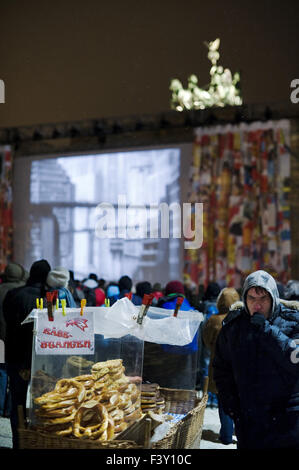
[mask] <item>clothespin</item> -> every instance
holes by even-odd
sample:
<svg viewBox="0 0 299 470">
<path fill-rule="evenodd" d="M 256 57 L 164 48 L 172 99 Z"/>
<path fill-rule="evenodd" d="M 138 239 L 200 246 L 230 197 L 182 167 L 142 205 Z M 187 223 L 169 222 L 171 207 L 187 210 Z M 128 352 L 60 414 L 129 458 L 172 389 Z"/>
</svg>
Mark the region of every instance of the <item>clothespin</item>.
<svg viewBox="0 0 299 470">
<path fill-rule="evenodd" d="M 131 292 L 129 293 L 125 293 L 125 297 L 126 297 L 130 300 L 132 300 L 132 297 L 133 293 Z"/>
<path fill-rule="evenodd" d="M 61 299 L 62 313 L 63 316 L 66 316 L 66 310 L 65 312 L 66 304 L 66 299 Z"/>
<path fill-rule="evenodd" d="M 59 300 L 57 297 L 56 302 L 56 308 L 58 311 L 59 305 Z"/>
<path fill-rule="evenodd" d="M 54 320 L 53 313 L 55 309 L 56 305 L 56 301 L 58 297 L 58 291 L 57 290 L 50 292 L 46 292 L 47 305 L 48 313 L 48 317 L 49 321 L 53 321 Z"/>
<path fill-rule="evenodd" d="M 41 309 L 42 311 L 43 307 L 43 298 L 36 298 L 36 303 L 37 309 Z"/>
<path fill-rule="evenodd" d="M 141 325 L 144 317 L 145 317 L 150 306 L 154 297 L 154 294 L 144 294 L 141 307 L 137 318 L 137 323 Z"/>
<path fill-rule="evenodd" d="M 176 317 L 177 317 L 178 312 L 184 300 L 184 297 L 180 296 L 177 299 L 175 308 L 173 316 Z"/>
<path fill-rule="evenodd" d="M 86 305 L 86 299 L 82 299 L 81 302 L 81 308 L 80 315 L 83 316 L 83 310 Z"/>
<path fill-rule="evenodd" d="M 110 299 L 109 298 L 105 298 L 105 305 L 106 307 L 110 307 Z"/>
</svg>

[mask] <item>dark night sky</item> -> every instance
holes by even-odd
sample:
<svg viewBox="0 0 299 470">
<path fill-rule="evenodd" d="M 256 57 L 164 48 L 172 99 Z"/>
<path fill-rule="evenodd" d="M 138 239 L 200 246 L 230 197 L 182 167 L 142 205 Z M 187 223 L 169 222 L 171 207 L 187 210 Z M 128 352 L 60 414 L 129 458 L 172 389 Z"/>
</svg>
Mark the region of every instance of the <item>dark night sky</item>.
<svg viewBox="0 0 299 470">
<path fill-rule="evenodd" d="M 11 0 L 0 4 L 1 29 L 0 34 L 0 78 L 4 80 L 6 89 L 5 104 L 0 104 L 0 126 L 26 125 L 127 115 L 159 113 L 170 109 L 169 83 L 171 78 L 179 78 L 186 86 L 188 77 L 192 72 L 199 77 L 199 84 L 204 86 L 209 80 L 210 63 L 207 58 L 207 49 L 202 42 L 214 40 L 217 36 L 221 39 L 219 64 L 241 72 L 244 103 L 257 103 L 290 102 L 290 83 L 293 78 L 299 78 L 299 0 L 264 0 L 247 2 L 234 0 L 211 1 L 189 0 L 139 0 L 29 1 Z"/>
</svg>

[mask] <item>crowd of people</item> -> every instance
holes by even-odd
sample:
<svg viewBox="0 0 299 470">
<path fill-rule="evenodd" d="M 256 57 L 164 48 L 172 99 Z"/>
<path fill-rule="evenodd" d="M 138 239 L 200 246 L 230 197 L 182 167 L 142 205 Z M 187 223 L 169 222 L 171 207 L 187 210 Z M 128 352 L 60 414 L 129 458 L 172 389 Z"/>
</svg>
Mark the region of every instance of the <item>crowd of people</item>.
<svg viewBox="0 0 299 470">
<path fill-rule="evenodd" d="M 197 351 L 196 390 L 203 390 L 205 379 L 209 377 L 207 406 L 218 408 L 221 425 L 219 439 L 223 444 L 231 444 L 236 433 L 238 448 L 299 447 L 299 358 L 295 348 L 299 346 L 299 281 L 291 280 L 284 286 L 264 271 L 257 271 L 247 277 L 241 290 L 221 286 L 216 282 L 210 282 L 206 289 L 176 280 L 171 280 L 164 286 L 158 283 L 152 284 L 146 280 L 135 285 L 129 275 L 124 275 L 116 282 L 108 282 L 91 272 L 84 280 L 75 280 L 73 272 L 63 267 L 52 268 L 45 259 L 34 262 L 28 273 L 19 263 L 9 263 L 0 277 L 0 339 L 5 343 L 5 363 L 0 364 L 0 416 L 10 416 L 14 448 L 18 448 L 18 406 L 22 405 L 26 414 L 26 397 L 30 377 L 32 346 L 32 323 L 20 325 L 35 306 L 37 297 L 46 299 L 46 292 L 57 290 L 59 302 L 65 298 L 67 307 L 80 307 L 82 298 L 87 300 L 87 306 L 111 306 L 118 300 L 126 296 L 136 305 L 141 305 L 144 294 L 153 294 L 152 306 L 174 310 L 178 297 L 183 297 L 182 310 L 196 310 L 204 314 L 195 340 L 183 351 Z"/>
</svg>

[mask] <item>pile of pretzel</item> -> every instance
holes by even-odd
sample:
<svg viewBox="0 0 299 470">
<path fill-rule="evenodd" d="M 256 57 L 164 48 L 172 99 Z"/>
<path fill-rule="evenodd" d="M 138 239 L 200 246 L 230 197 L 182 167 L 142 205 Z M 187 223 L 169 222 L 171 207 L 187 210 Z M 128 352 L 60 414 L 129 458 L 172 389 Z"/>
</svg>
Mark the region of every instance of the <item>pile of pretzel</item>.
<svg viewBox="0 0 299 470">
<path fill-rule="evenodd" d="M 92 374 L 94 378 L 94 385 L 95 399 L 104 405 L 108 411 L 110 417 L 114 420 L 115 426 L 115 432 L 116 436 L 127 428 L 129 424 L 139 419 L 142 415 L 140 396 L 140 391 L 134 383 L 130 383 L 129 379 L 124 374 L 125 369 L 120 358 L 113 360 L 95 363 L 92 367 Z"/>
<path fill-rule="evenodd" d="M 33 397 L 37 397 L 51 390 L 52 390 L 56 383 L 57 379 L 44 372 L 43 370 L 37 370 L 31 381 L 31 385 L 33 392 Z"/>
<path fill-rule="evenodd" d="M 141 406 L 143 413 L 148 413 L 146 412 L 152 411 L 158 414 L 162 414 L 165 410 L 165 401 L 164 397 L 160 393 L 160 386 L 156 383 L 141 384 Z"/>
<path fill-rule="evenodd" d="M 93 364 L 91 374 L 86 374 L 69 379 L 60 379 L 53 390 L 33 400 L 38 407 L 35 413 L 38 420 L 38 429 L 64 436 L 73 436 L 83 439 L 92 439 L 101 441 L 114 439 L 131 424 L 142 416 L 140 392 L 136 385 L 130 382 L 124 373 L 125 369 L 120 359 Z"/>
</svg>

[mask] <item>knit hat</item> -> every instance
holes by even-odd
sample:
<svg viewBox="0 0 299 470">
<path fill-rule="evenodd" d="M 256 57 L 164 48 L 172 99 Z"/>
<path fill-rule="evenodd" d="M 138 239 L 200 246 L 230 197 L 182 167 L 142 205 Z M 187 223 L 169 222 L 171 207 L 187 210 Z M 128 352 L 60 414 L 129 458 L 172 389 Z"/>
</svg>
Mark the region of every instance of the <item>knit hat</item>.
<svg viewBox="0 0 299 470">
<path fill-rule="evenodd" d="M 130 277 L 126 275 L 124 275 L 119 279 L 119 283 L 118 281 L 120 291 L 125 290 L 131 291 L 132 285 L 132 281 Z"/>
<path fill-rule="evenodd" d="M 5 277 L 6 281 L 10 282 L 15 281 L 25 281 L 28 276 L 28 272 L 27 274 L 25 270 L 20 264 L 11 262 L 7 265 L 4 272 Z"/>
<path fill-rule="evenodd" d="M 240 300 L 239 294 L 238 293 L 235 288 L 226 288 L 222 289 L 217 299 L 217 308 L 219 312 L 219 314 L 227 314 L 232 304 Z"/>
<path fill-rule="evenodd" d="M 88 279 L 83 282 L 83 286 L 91 289 L 95 289 L 98 285 L 98 283 L 93 279 L 90 278 Z"/>
<path fill-rule="evenodd" d="M 209 282 L 204 296 L 204 300 L 211 300 L 215 299 L 216 300 L 218 295 L 219 295 L 221 289 L 220 288 L 219 284 L 216 282 Z"/>
<path fill-rule="evenodd" d="M 69 272 L 66 268 L 62 267 L 56 267 L 48 273 L 46 282 L 49 287 L 56 288 L 60 288 L 65 287 L 65 289 L 68 285 L 69 280 L 70 276 Z"/>
<path fill-rule="evenodd" d="M 33 263 L 30 269 L 29 278 L 27 282 L 28 284 L 38 282 L 43 284 L 46 282 L 47 276 L 49 272 L 51 269 L 50 264 L 44 259 L 43 259 Z"/>
<path fill-rule="evenodd" d="M 151 294 L 152 290 L 152 287 L 150 282 L 146 281 L 142 282 L 141 282 L 136 285 L 136 294 L 142 298 L 143 298 L 144 294 Z"/>
<path fill-rule="evenodd" d="M 184 287 L 182 283 L 179 281 L 176 280 L 168 282 L 165 288 L 165 293 L 166 295 L 173 294 L 185 294 Z"/>
</svg>

